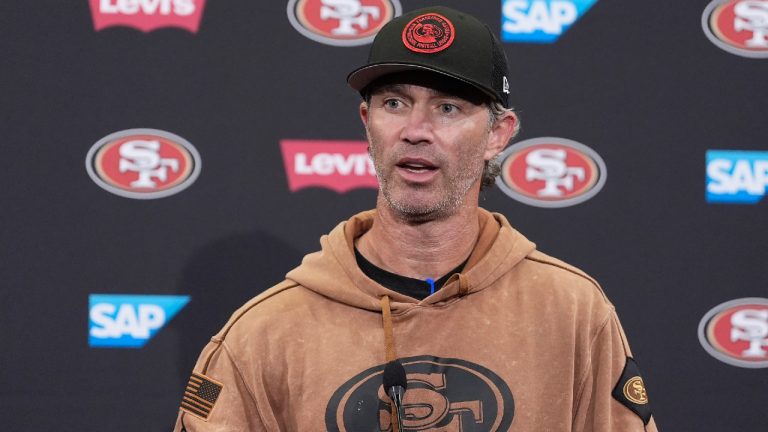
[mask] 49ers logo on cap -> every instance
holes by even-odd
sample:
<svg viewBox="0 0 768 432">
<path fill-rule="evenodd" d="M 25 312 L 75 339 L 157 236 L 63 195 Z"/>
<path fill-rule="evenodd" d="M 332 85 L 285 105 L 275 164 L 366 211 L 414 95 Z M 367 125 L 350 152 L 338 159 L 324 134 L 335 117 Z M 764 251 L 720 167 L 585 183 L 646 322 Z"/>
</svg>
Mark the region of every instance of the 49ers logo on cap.
<svg viewBox="0 0 768 432">
<path fill-rule="evenodd" d="M 160 198 L 175 194 L 191 185 L 199 175 L 201 164 L 199 155 L 194 147 L 186 140 L 176 135 L 164 131 L 152 129 L 130 129 L 111 134 L 103 138 L 92 146 L 86 157 L 86 170 L 95 183 L 107 191 L 127 198 L 144 199 Z"/>
<path fill-rule="evenodd" d="M 318 42 L 336 46 L 355 46 L 367 44 L 372 42 L 377 32 L 390 20 L 401 13 L 401 7 L 398 0 L 290 0 L 287 7 L 287 15 L 292 26 L 303 35 Z"/>
<path fill-rule="evenodd" d="M 718 305 L 705 314 L 699 325 L 699 340 L 707 352 L 719 360 L 732 365 L 747 368 L 763 368 L 768 367 L 768 299 L 762 298 L 744 298 L 731 301 Z"/>
<path fill-rule="evenodd" d="M 453 24 L 447 19 L 441 15 L 434 13 L 427 13 L 419 16 L 410 21 L 405 27 L 402 34 L 402 38 L 403 42 L 407 48 L 415 52 L 426 53 L 435 53 L 443 50 L 449 47 L 453 42 L 455 35 L 455 30 Z"/>
<path fill-rule="evenodd" d="M 606 166 L 602 159 L 595 151 L 584 145 L 568 139 L 550 137 L 527 140 L 510 147 L 501 153 L 502 167 L 501 175 L 497 178 L 496 183 L 502 191 L 514 199 L 529 205 L 540 207 L 567 207 L 586 201 L 598 193 L 606 181 Z"/>
<path fill-rule="evenodd" d="M 745 57 L 758 58 L 768 58 L 768 0 L 714 0 L 706 7 L 702 16 L 702 27 L 707 37 L 718 47 L 733 54 Z"/>
<path fill-rule="evenodd" d="M 442 358 L 431 356 L 420 356 L 400 359 L 406 371 L 408 387 L 404 395 L 402 407 L 404 412 L 402 430 L 409 431 L 507 431 L 512 423 L 515 411 L 514 400 L 508 385 L 496 374 L 483 366 L 463 360 Z M 327 406 L 325 416 L 326 429 L 331 432 L 392 431 L 391 403 L 382 386 L 384 364 L 364 371 L 353 377 L 335 391 Z"/>
</svg>

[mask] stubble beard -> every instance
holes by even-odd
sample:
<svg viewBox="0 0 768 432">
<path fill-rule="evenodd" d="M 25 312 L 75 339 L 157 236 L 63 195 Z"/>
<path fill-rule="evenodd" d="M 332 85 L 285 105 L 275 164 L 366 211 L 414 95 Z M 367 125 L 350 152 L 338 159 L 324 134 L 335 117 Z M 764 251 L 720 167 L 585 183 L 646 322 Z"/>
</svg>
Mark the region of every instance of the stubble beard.
<svg viewBox="0 0 768 432">
<path fill-rule="evenodd" d="M 439 164 L 443 181 L 439 182 L 440 176 L 435 183 L 422 186 L 398 182 L 394 179 L 395 163 L 404 156 L 417 157 L 425 152 L 420 149 L 415 151 L 408 148 L 401 148 L 389 155 L 387 161 L 379 158 L 376 151 L 379 142 L 368 129 L 369 153 L 374 164 L 381 194 L 391 210 L 403 221 L 411 223 L 420 223 L 447 218 L 456 213 L 464 205 L 468 191 L 480 180 L 484 167 L 483 152 L 486 142 L 471 143 L 462 146 L 463 150 L 458 160 L 473 163 L 460 166 L 450 167 L 442 155 L 431 153 L 428 156 Z M 418 199 L 414 195 L 425 192 L 438 197 L 437 201 Z"/>
</svg>

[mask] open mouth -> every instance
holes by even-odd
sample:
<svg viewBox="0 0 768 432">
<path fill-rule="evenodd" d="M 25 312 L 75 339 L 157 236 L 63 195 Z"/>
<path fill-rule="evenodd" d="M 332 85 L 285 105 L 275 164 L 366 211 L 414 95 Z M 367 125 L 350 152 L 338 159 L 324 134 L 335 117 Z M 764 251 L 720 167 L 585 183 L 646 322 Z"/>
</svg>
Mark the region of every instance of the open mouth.
<svg viewBox="0 0 768 432">
<path fill-rule="evenodd" d="M 399 162 L 396 166 L 398 167 L 414 173 L 425 173 L 435 171 L 438 169 L 436 166 L 426 161 L 420 160 L 416 160 L 406 159 Z"/>
</svg>

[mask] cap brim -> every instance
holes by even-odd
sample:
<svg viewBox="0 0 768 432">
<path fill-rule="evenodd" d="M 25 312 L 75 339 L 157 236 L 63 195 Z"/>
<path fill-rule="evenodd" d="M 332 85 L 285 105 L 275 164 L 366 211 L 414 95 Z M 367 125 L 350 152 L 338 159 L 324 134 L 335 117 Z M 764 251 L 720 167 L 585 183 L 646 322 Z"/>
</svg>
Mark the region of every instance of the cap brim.
<svg viewBox="0 0 768 432">
<path fill-rule="evenodd" d="M 494 92 L 466 79 L 428 66 L 406 63 L 378 63 L 364 66 L 355 70 L 348 75 L 347 82 L 351 87 L 359 92 L 376 80 L 382 77 L 393 73 L 409 71 L 427 71 L 436 73 L 465 83 L 481 91 L 496 101 L 497 97 Z"/>
</svg>

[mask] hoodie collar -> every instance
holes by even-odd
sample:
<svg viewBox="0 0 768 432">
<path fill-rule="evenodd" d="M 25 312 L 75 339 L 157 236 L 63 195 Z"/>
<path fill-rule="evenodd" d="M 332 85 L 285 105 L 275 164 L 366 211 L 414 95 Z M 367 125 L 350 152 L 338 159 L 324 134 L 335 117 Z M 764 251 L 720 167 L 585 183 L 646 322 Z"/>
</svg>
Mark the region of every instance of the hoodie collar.
<svg viewBox="0 0 768 432">
<path fill-rule="evenodd" d="M 452 275 L 440 291 L 420 301 L 383 287 L 366 276 L 357 265 L 354 253 L 354 240 L 371 228 L 376 210 L 362 212 L 341 223 L 328 234 L 321 237 L 321 250 L 306 256 L 301 265 L 288 273 L 285 277 L 319 294 L 348 305 L 374 311 L 382 311 L 380 300 L 385 295 L 390 298 L 393 314 L 419 305 L 423 306 L 442 303 L 465 295 L 483 290 L 508 271 L 535 249 L 535 245 L 511 227 L 503 215 L 478 209 L 478 220 L 480 231 L 478 240 L 462 273 Z"/>
</svg>

